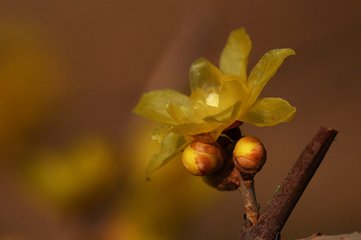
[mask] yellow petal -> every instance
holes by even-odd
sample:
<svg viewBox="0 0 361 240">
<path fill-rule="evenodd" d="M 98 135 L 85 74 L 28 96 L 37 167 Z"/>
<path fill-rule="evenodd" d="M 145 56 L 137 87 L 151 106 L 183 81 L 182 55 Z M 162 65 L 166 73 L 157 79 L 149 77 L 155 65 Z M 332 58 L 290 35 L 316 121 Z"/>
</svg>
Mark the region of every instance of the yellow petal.
<svg viewBox="0 0 361 240">
<path fill-rule="evenodd" d="M 219 92 L 219 106 L 220 110 L 219 112 L 224 110 L 232 106 L 236 103 L 240 101 L 242 102 L 246 101 L 249 95 L 249 92 L 246 86 L 243 85 L 240 81 L 234 80 L 229 80 L 222 85 L 222 87 Z"/>
<path fill-rule="evenodd" d="M 191 98 L 190 96 L 193 111 L 190 117 L 190 121 L 188 122 L 202 122 L 203 119 L 207 116 L 213 115 L 219 112 L 220 111 L 219 106 L 219 102 L 220 100 L 218 91 L 212 91 L 208 92 L 202 89 L 198 89 L 193 92 L 192 93 Z"/>
<path fill-rule="evenodd" d="M 166 126 L 165 124 L 154 129 L 153 130 L 151 133 L 151 137 L 152 141 L 159 144 L 166 135 L 170 132 L 172 127 Z"/>
<path fill-rule="evenodd" d="M 209 122 L 216 122 L 226 124 L 228 125 L 235 121 L 239 111 L 242 105 L 242 102 L 238 101 L 233 105 L 227 108 L 223 111 L 212 116 L 209 116 L 204 119 L 204 121 Z"/>
<path fill-rule="evenodd" d="M 222 79 L 222 85 L 219 91 L 207 92 L 202 89 L 198 89 L 192 93 L 191 98 L 192 103 L 193 107 L 193 117 L 191 122 L 199 122 L 210 117 L 215 117 L 228 115 L 230 117 L 233 110 L 230 109 L 238 102 L 242 102 L 248 99 L 248 91 L 244 85 L 233 77 L 229 75 L 225 75 Z M 225 117 L 221 117 L 225 122 Z M 236 110 L 239 112 L 239 109 Z"/>
<path fill-rule="evenodd" d="M 207 133 L 212 131 L 214 130 L 222 124 L 218 122 L 207 122 L 203 121 L 201 122 L 195 123 L 195 122 L 183 124 L 181 125 L 176 126 L 171 130 L 179 134 L 186 136 L 191 136 L 203 133 Z"/>
<path fill-rule="evenodd" d="M 285 59 L 287 57 L 295 54 L 294 50 L 286 48 L 288 49 L 275 49 L 268 52 L 263 56 L 252 70 L 249 76 L 247 84 L 251 92 L 250 102 L 254 102 L 256 100 L 266 84 L 273 75 L 274 75 Z"/>
<path fill-rule="evenodd" d="M 239 28 L 239 29 L 232 31 L 229 37 L 225 47 L 221 53 L 220 62 L 220 69 L 225 73 L 237 76 L 239 76 L 241 81 L 246 81 L 247 76 L 246 71 L 248 61 L 248 57 L 252 47 L 252 43 L 249 37 L 244 28 Z"/>
<path fill-rule="evenodd" d="M 181 105 L 174 103 L 170 102 L 166 108 L 166 109 L 170 116 L 176 121 L 177 125 L 180 124 L 187 123 L 193 120 L 193 109 L 192 105 L 187 103 L 183 105 Z"/>
<path fill-rule="evenodd" d="M 163 139 L 161 145 L 159 153 L 155 154 L 151 159 L 148 164 L 146 170 L 146 178 L 149 179 L 150 174 L 156 170 L 160 168 L 170 161 L 173 158 L 185 147 L 186 143 L 186 141 L 183 136 L 180 135 L 173 132 L 169 132 Z"/>
<path fill-rule="evenodd" d="M 190 104 L 189 97 L 176 91 L 169 89 L 159 90 L 153 91 L 143 94 L 143 95 L 137 105 L 133 110 L 136 114 L 144 117 L 149 119 L 160 123 L 173 125 L 177 124 L 176 120 L 172 118 L 167 111 L 167 106 L 171 103 L 181 106 L 186 106 Z"/>
<path fill-rule="evenodd" d="M 296 112 L 295 107 L 291 106 L 287 101 L 281 98 L 263 98 L 258 100 L 251 108 L 240 120 L 247 123 L 252 124 L 256 126 L 272 126 L 284 122 L 290 121 L 293 117 Z"/>
<path fill-rule="evenodd" d="M 198 90 L 196 89 L 201 89 L 209 91 L 213 91 L 217 90 L 220 86 L 220 81 L 221 73 L 217 67 L 216 67 L 211 63 L 207 60 L 203 58 L 200 58 L 193 62 L 190 69 L 189 73 L 190 81 L 190 87 L 192 92 Z"/>
</svg>

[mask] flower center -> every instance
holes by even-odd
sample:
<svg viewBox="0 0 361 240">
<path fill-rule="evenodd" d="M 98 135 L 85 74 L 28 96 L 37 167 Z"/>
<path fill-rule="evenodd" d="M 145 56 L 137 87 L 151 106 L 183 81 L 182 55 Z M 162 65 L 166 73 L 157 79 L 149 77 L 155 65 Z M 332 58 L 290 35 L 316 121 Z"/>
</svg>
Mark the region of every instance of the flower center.
<svg viewBox="0 0 361 240">
<path fill-rule="evenodd" d="M 206 100 L 206 104 L 213 107 L 218 107 L 219 105 L 219 97 L 218 93 L 212 92 L 214 93 L 210 93 L 207 97 Z"/>
</svg>

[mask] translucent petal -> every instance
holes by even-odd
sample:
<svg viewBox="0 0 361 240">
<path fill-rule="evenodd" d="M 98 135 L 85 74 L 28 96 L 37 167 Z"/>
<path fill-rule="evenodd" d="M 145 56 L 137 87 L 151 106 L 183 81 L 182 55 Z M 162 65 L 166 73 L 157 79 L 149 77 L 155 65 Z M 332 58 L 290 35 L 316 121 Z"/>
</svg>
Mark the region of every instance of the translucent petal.
<svg viewBox="0 0 361 240">
<path fill-rule="evenodd" d="M 210 92 L 208 93 L 202 89 L 198 89 L 191 94 L 191 99 L 193 106 L 192 122 L 198 123 L 207 118 L 210 117 L 209 121 L 213 121 L 212 118 L 213 117 L 215 121 L 220 121 L 215 119 L 222 118 L 222 122 L 227 120 L 226 116 L 231 117 L 233 111 L 233 107 L 237 102 L 241 102 L 245 99 L 247 99 L 248 94 L 248 90 L 246 90 L 244 85 L 239 81 L 235 80 L 234 77 L 229 79 L 226 75 L 222 81 L 222 85 L 219 91 Z M 239 112 L 239 109 L 236 110 Z"/>
<path fill-rule="evenodd" d="M 174 125 L 178 123 L 172 118 L 167 111 L 167 106 L 171 103 L 176 105 L 185 106 L 190 105 L 189 97 L 176 91 L 169 89 L 159 90 L 153 91 L 143 94 L 143 95 L 137 105 L 133 110 L 136 114 L 144 117 L 149 119 L 160 123 Z"/>
<path fill-rule="evenodd" d="M 173 103 L 169 103 L 166 109 L 167 109 L 168 114 L 175 120 L 177 124 L 181 124 L 186 123 L 190 121 L 190 119 L 189 119 L 192 114 L 192 106 L 189 104 L 184 105 L 180 105 Z"/>
<path fill-rule="evenodd" d="M 202 121 L 203 118 L 207 116 L 216 114 L 219 110 L 219 95 L 218 91 L 214 90 L 215 91 L 207 91 L 203 89 L 198 89 L 194 91 L 193 90 L 191 97 L 190 96 L 193 111 L 190 119 L 194 122 L 198 122 Z"/>
<path fill-rule="evenodd" d="M 287 101 L 281 98 L 264 98 L 257 100 L 255 104 L 249 110 L 240 120 L 256 126 L 272 126 L 284 122 L 290 121 L 293 117 L 296 112 L 295 107 L 291 106 Z"/>
<path fill-rule="evenodd" d="M 173 132 L 169 132 L 163 139 L 161 144 L 159 153 L 155 154 L 151 159 L 148 164 L 146 170 L 146 178 L 150 179 L 149 178 L 150 174 L 156 170 L 160 168 L 170 161 L 173 158 L 185 147 L 186 143 L 186 141 L 183 136 L 180 135 Z"/>
<path fill-rule="evenodd" d="M 233 106 L 235 103 L 240 101 L 243 102 L 248 98 L 249 92 L 241 82 L 236 80 L 229 80 L 223 84 L 221 90 L 220 88 L 219 97 L 219 105 L 220 111 L 217 112 L 219 112 L 223 111 L 231 106 Z"/>
<path fill-rule="evenodd" d="M 239 76 L 242 81 L 246 81 L 247 76 L 246 71 L 248 61 L 248 57 L 252 47 L 252 44 L 250 38 L 246 32 L 244 28 L 239 28 L 239 29 L 232 31 L 229 37 L 225 47 L 222 52 L 220 59 L 220 69 L 225 73 L 234 75 Z"/>
<path fill-rule="evenodd" d="M 151 133 L 151 138 L 153 142 L 157 143 L 161 143 L 162 139 L 169 133 L 172 127 L 167 126 L 163 125 L 163 126 L 158 127 L 154 129 L 153 130 Z"/>
<path fill-rule="evenodd" d="M 275 49 L 268 52 L 263 56 L 252 70 L 249 76 L 247 84 L 251 92 L 250 100 L 252 103 L 256 100 L 266 84 L 273 75 L 274 75 L 285 59 L 287 57 L 295 54 L 294 50 L 290 49 Z"/>
<path fill-rule="evenodd" d="M 221 123 L 228 124 L 228 125 L 235 121 L 236 118 L 238 113 L 240 110 L 242 103 L 243 102 L 238 101 L 233 105 L 229 107 L 223 111 L 215 115 L 206 117 L 204 120 L 204 121 L 209 122 L 216 122 Z"/>
<path fill-rule="evenodd" d="M 220 82 L 221 73 L 217 67 L 216 67 L 211 63 L 207 60 L 203 58 L 200 58 L 193 62 L 190 69 L 189 73 L 190 77 L 190 87 L 192 92 L 200 88 L 201 89 L 208 91 L 214 91 L 219 88 L 221 83 Z"/>
<path fill-rule="evenodd" d="M 199 123 L 188 123 L 176 126 L 172 129 L 172 131 L 185 136 L 189 136 L 196 135 L 202 133 L 206 133 L 210 132 L 214 130 L 221 125 L 220 123 L 216 122 L 205 122 L 203 121 Z"/>
</svg>

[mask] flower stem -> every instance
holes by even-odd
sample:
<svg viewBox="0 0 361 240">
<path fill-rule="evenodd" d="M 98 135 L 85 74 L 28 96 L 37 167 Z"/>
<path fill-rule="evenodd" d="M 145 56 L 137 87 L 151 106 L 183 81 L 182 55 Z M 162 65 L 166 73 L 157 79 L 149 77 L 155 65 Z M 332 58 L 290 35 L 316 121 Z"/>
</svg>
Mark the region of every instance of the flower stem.
<svg viewBox="0 0 361 240">
<path fill-rule="evenodd" d="M 244 205 L 244 209 L 245 215 L 244 213 L 245 223 L 245 228 L 249 228 L 253 226 L 257 223 L 259 216 L 259 212 L 260 206 L 258 202 L 257 201 L 255 192 L 254 187 L 254 181 L 253 179 L 249 179 L 245 180 L 241 178 L 240 187 L 241 192 L 243 197 Z"/>
</svg>

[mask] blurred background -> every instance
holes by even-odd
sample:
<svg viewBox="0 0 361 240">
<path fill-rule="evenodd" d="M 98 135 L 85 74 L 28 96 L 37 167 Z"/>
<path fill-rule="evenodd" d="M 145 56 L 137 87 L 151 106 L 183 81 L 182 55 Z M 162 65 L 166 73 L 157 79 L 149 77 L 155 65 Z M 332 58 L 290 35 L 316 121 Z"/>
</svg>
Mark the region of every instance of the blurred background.
<svg viewBox="0 0 361 240">
<path fill-rule="evenodd" d="M 243 133 L 261 138 L 268 150 L 268 162 L 256 179 L 256 189 L 260 203 L 263 207 L 270 199 L 303 148 L 321 126 L 338 129 L 339 134 L 318 171 L 285 226 L 283 233 L 284 240 L 308 236 L 316 232 L 331 234 L 361 231 L 361 197 L 360 110 L 361 2 L 357 0 L 288 1 L 284 0 L 266 1 L 205 0 L 191 1 L 170 0 L 140 1 L 120 0 L 89 1 L 1 0 L 0 5 L 0 240 L 15 240 L 74 240 L 89 239 L 100 240 L 237 239 L 243 225 L 241 196 L 239 192 L 218 192 L 208 186 L 199 178 L 188 175 L 177 158 L 154 174 L 151 182 L 144 181 L 145 164 L 158 147 L 149 139 L 154 124 L 132 114 L 131 110 L 143 92 L 153 89 L 173 88 L 188 94 L 188 69 L 194 59 L 203 56 L 218 64 L 218 58 L 230 31 L 241 26 L 245 27 L 253 40 L 250 67 L 269 49 L 288 47 L 295 49 L 297 55 L 288 59 L 263 92 L 263 96 L 277 96 L 285 98 L 299 110 L 291 123 L 269 128 L 242 126 Z"/>
</svg>

